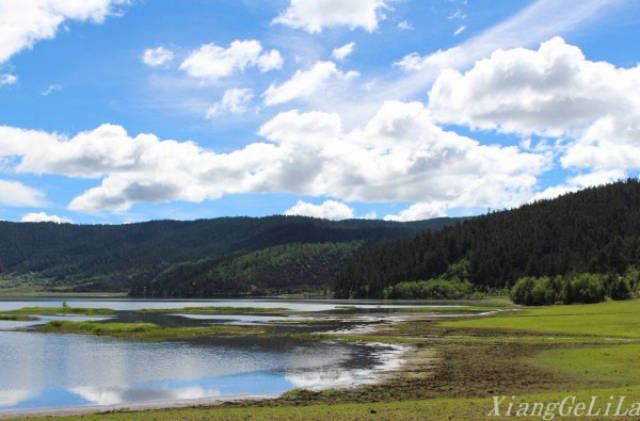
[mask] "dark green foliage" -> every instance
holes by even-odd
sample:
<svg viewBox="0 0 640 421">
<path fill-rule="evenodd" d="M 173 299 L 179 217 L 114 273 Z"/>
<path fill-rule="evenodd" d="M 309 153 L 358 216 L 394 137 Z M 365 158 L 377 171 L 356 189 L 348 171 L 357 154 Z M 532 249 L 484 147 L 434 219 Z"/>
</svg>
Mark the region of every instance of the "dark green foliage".
<svg viewBox="0 0 640 421">
<path fill-rule="evenodd" d="M 144 295 L 146 287 L 156 280 L 152 294 L 159 296 L 192 296 L 221 292 L 226 294 L 245 292 L 246 282 L 238 286 L 236 277 L 226 275 L 215 279 L 222 281 L 222 285 L 207 285 L 209 270 L 220 265 L 230 265 L 233 260 L 243 255 L 275 246 L 296 243 L 338 243 L 358 241 L 369 242 L 412 235 L 428 229 L 438 229 L 455 222 L 448 218 L 406 223 L 364 220 L 330 221 L 305 217 L 285 216 L 273 216 L 262 218 L 238 217 L 191 221 L 159 221 L 122 225 L 83 225 L 40 223 L 20 223 L 0 222 L 0 285 L 5 288 L 12 286 L 12 279 L 23 281 L 28 278 L 28 285 L 49 290 L 65 289 L 80 292 L 103 291 L 131 291 L 138 295 Z M 334 270 L 315 267 L 322 275 L 322 282 L 311 279 L 307 284 L 331 286 L 333 279 L 327 279 L 327 274 Z M 315 264 L 323 264 L 321 259 L 311 259 L 311 268 L 305 272 L 292 270 L 292 274 L 311 273 Z M 270 269 L 262 268 L 256 272 L 265 274 Z M 275 278 L 275 274 L 268 274 L 269 279 Z M 290 285 L 293 280 L 285 275 Z"/>
<path fill-rule="evenodd" d="M 556 282 L 549 277 L 543 277 L 539 278 L 531 277 L 524 277 L 517 281 L 512 290 L 511 296 L 514 303 L 528 305 L 549 305 L 554 304 L 559 301 L 563 291 Z"/>
<path fill-rule="evenodd" d="M 524 277 L 518 280 L 512 289 L 511 296 L 514 303 L 532 306 L 549 305 L 560 303 L 568 304 L 577 303 L 595 303 L 604 301 L 607 295 L 607 285 L 613 286 L 609 291 L 609 296 L 615 299 L 624 299 L 629 298 L 628 291 L 626 296 L 623 288 L 617 284 L 618 276 L 611 285 L 608 277 L 603 275 L 586 273 L 587 274 L 572 275 L 551 277 L 547 276 L 539 277 Z"/>
<path fill-rule="evenodd" d="M 631 266 L 625 271 L 624 278 L 632 293 L 637 293 L 640 289 L 640 269 L 636 266 Z"/>
<path fill-rule="evenodd" d="M 526 205 L 514 210 L 496 212 L 470 219 L 439 231 L 419 234 L 410 239 L 400 239 L 372 245 L 361 250 L 351 264 L 339 273 L 336 285 L 336 296 L 341 297 L 382 297 L 385 288 L 403 282 L 440 277 L 455 263 L 468 258 L 469 280 L 480 290 L 511 288 L 519 278 L 529 276 L 538 277 L 587 272 L 623 275 L 628 266 L 640 264 L 640 181 L 632 179 L 626 181 L 584 190 L 557 198 Z M 629 282 L 631 290 L 637 289 Z"/>
<path fill-rule="evenodd" d="M 453 280 L 440 278 L 434 278 L 425 281 L 409 282 L 402 282 L 395 285 L 387 287 L 384 292 L 384 298 L 411 299 L 457 299 L 468 298 L 473 291 L 473 285 L 467 281 L 460 281 L 456 279 Z"/>
<path fill-rule="evenodd" d="M 340 266 L 344 264 L 360 246 L 361 242 L 346 242 L 342 243 L 294 243 L 263 249 L 238 256 L 234 258 L 216 259 L 207 259 L 173 265 L 148 282 L 136 283 L 132 292 L 136 295 L 145 295 L 149 297 L 174 297 L 216 296 L 253 293 L 258 294 L 272 294 L 322 290 L 330 287 Z"/>
<path fill-rule="evenodd" d="M 615 276 L 611 282 L 609 286 L 609 290 L 608 294 L 612 299 L 617 300 L 625 300 L 631 298 L 631 288 L 626 278 L 622 276 Z"/>
<path fill-rule="evenodd" d="M 565 283 L 564 304 L 577 303 L 597 303 L 605 300 L 606 296 L 606 278 L 604 275 L 596 274 L 582 274 L 577 276 L 568 278 L 568 282 Z"/>
</svg>

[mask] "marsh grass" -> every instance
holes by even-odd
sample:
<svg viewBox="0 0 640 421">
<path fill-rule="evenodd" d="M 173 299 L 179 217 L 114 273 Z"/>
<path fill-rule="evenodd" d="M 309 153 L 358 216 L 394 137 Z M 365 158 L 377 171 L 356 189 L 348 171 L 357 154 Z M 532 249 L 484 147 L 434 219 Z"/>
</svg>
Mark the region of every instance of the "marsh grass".
<svg viewBox="0 0 640 421">
<path fill-rule="evenodd" d="M 25 315 L 84 315 L 88 316 L 99 315 L 109 315 L 114 313 L 115 310 L 103 308 L 80 308 L 65 306 L 67 307 L 27 307 L 7 312 L 4 314 Z"/>
<path fill-rule="evenodd" d="M 24 314 L 4 313 L 0 313 L 0 320 L 7 321 L 35 321 L 40 319 L 37 317 Z"/>
<path fill-rule="evenodd" d="M 192 327 L 164 328 L 152 323 L 121 323 L 79 322 L 55 320 L 41 326 L 37 326 L 35 330 L 42 333 L 70 333 L 112 337 L 122 339 L 154 341 L 171 340 L 183 340 L 215 335 L 226 336 L 253 335 L 264 335 L 271 332 L 271 328 L 266 326 L 223 326 L 219 325 L 204 327 Z"/>
</svg>

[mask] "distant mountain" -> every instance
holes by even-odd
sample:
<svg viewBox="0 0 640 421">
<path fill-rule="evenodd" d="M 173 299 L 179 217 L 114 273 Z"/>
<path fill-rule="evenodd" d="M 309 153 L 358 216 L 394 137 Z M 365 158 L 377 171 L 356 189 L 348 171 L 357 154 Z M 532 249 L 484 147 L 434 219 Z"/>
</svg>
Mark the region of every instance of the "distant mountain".
<svg viewBox="0 0 640 421">
<path fill-rule="evenodd" d="M 382 297 L 384 288 L 405 281 L 417 281 L 441 276 L 453 268 L 463 266 L 468 269 L 468 279 L 480 289 L 511 287 L 519 277 L 528 276 L 559 275 L 588 272 L 621 274 L 627 267 L 640 264 L 640 181 L 633 179 L 623 182 L 587 189 L 551 200 L 541 201 L 512 210 L 492 213 L 474 218 L 436 232 L 428 232 L 408 238 L 390 241 L 365 248 L 339 273 L 336 289 L 338 297 Z"/>
<path fill-rule="evenodd" d="M 126 291 L 138 295 L 159 296 L 210 296 L 223 294 L 295 291 L 306 288 L 331 288 L 337 269 L 363 244 L 388 239 L 410 236 L 426 230 L 436 230 L 457 223 L 458 219 L 444 218 L 405 223 L 371 220 L 330 221 L 297 216 L 273 216 L 261 218 L 236 217 L 189 221 L 159 221 L 121 225 L 88 225 L 0 222 L 0 276 L 4 288 L 12 286 L 12 280 L 28 283 L 30 287 L 54 290 L 87 291 Z"/>
</svg>

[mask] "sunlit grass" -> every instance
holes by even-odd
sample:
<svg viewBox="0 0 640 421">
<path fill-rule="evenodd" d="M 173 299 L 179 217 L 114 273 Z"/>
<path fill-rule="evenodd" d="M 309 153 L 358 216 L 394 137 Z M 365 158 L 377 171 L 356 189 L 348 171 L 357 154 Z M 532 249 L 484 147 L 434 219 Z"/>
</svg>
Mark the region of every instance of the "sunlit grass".
<svg viewBox="0 0 640 421">
<path fill-rule="evenodd" d="M 611 301 L 597 304 L 579 305 L 564 305 L 536 308 L 526 308 L 521 311 L 512 311 L 504 312 L 489 317 L 441 322 L 438 326 L 474 328 L 510 329 L 538 332 L 543 332 L 614 337 L 640 338 L 640 299 L 625 301 Z"/>
</svg>

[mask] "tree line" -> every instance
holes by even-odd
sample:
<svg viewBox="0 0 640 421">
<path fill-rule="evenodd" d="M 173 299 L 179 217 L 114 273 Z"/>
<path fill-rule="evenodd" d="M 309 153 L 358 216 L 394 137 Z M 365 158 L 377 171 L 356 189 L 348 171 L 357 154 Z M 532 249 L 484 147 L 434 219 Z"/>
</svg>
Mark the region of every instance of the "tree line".
<svg viewBox="0 0 640 421">
<path fill-rule="evenodd" d="M 621 275 L 630 267 L 640 262 L 640 183 L 635 178 L 603 186 L 589 188 L 553 199 L 535 202 L 512 210 L 498 211 L 466 220 L 441 230 L 424 232 L 405 239 L 390 240 L 362 248 L 337 276 L 335 291 L 337 297 L 380 298 L 385 296 L 385 290 L 402 282 L 414 282 L 441 277 L 453 265 L 466 261 L 468 266 L 468 279 L 478 291 L 511 289 L 520 278 L 590 273 Z"/>
</svg>

